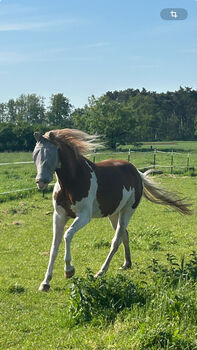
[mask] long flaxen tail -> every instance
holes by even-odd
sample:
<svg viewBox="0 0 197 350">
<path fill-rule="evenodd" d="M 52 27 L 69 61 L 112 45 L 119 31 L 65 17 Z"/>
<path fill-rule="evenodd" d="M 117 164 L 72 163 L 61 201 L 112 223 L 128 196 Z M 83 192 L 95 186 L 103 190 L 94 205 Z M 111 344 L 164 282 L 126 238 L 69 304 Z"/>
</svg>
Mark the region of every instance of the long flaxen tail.
<svg viewBox="0 0 197 350">
<path fill-rule="evenodd" d="M 159 204 L 166 205 L 171 207 L 182 214 L 188 215 L 192 215 L 193 211 L 190 209 L 191 205 L 190 203 L 187 203 L 185 198 L 181 198 L 175 193 L 167 190 L 154 182 L 148 175 L 153 170 L 149 170 L 144 173 L 139 172 L 143 182 L 144 186 L 144 197 L 150 201 L 154 203 Z"/>
</svg>

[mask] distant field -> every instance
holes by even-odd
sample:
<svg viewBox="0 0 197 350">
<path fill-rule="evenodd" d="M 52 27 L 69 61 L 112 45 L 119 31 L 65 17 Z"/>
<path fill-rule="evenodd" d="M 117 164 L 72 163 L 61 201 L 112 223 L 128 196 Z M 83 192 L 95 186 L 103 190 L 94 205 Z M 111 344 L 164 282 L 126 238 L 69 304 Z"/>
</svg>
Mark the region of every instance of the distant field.
<svg viewBox="0 0 197 350">
<path fill-rule="evenodd" d="M 33 161 L 32 156 L 32 152 L 0 152 L 0 163 L 13 162 L 29 161 Z"/>
<path fill-rule="evenodd" d="M 120 150 L 127 150 L 130 148 L 131 150 L 146 151 L 153 149 L 157 149 L 163 151 L 171 152 L 172 150 L 178 152 L 187 152 L 196 153 L 197 155 L 197 141 L 167 141 L 161 142 L 145 142 L 139 143 L 139 146 L 137 147 L 134 145 L 123 145 L 118 147 L 122 149 Z"/>
</svg>

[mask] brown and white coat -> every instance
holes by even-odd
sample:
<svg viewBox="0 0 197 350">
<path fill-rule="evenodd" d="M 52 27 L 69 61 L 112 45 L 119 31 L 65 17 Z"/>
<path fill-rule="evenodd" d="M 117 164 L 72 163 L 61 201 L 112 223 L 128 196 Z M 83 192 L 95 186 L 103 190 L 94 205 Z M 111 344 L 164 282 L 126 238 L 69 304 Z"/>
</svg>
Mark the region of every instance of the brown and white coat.
<svg viewBox="0 0 197 350">
<path fill-rule="evenodd" d="M 49 264 L 43 281 L 40 286 L 39 290 L 47 290 L 51 287 L 49 283 L 52 277 L 52 273 L 60 242 L 64 234 L 65 244 L 65 273 L 66 277 L 72 277 L 76 271 L 71 263 L 71 241 L 75 233 L 87 224 L 93 218 L 108 217 L 115 232 L 109 253 L 104 263 L 101 268 L 95 276 L 101 276 L 108 268 L 111 260 L 121 243 L 123 243 L 125 255 L 125 260 L 122 268 L 131 268 L 131 261 L 127 226 L 144 193 L 145 197 L 153 202 L 161 204 L 171 205 L 177 210 L 185 214 L 192 214 L 187 204 L 172 193 L 160 188 L 151 181 L 146 175 L 141 173 L 131 164 L 125 161 L 109 159 L 95 164 L 83 156 L 84 151 L 90 150 L 92 146 L 90 136 L 80 131 L 67 129 L 45 133 L 44 137 L 37 133 L 35 135 L 37 142 L 34 152 L 34 159 L 37 169 L 37 174 L 36 181 L 39 188 L 43 190 L 52 179 L 52 173 L 56 171 L 57 181 L 54 187 L 53 196 L 53 204 L 54 208 L 53 221 L 53 239 L 50 254 Z M 64 227 L 69 218 L 75 219 L 71 225 L 64 233 Z"/>
</svg>

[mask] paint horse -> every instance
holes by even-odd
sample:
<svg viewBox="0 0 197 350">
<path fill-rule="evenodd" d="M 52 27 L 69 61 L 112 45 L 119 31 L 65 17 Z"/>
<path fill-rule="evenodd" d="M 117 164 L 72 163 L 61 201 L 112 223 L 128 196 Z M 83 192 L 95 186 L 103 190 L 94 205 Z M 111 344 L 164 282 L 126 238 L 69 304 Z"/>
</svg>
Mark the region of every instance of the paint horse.
<svg viewBox="0 0 197 350">
<path fill-rule="evenodd" d="M 143 195 L 150 201 L 159 204 L 169 205 L 181 213 L 190 215 L 191 211 L 188 204 L 173 193 L 159 187 L 147 176 L 147 172 L 143 174 L 139 171 L 130 163 L 122 160 L 115 160 L 111 159 L 93 164 L 89 159 L 85 158 L 84 154 L 90 151 L 94 148 L 95 137 L 75 129 L 65 129 L 46 132 L 43 136 L 36 132 L 34 135 L 37 142 L 33 154 L 34 161 L 37 169 L 36 183 L 40 190 L 45 190 L 53 178 L 53 174 L 56 173 L 57 181 L 54 187 L 53 196 L 53 204 L 54 208 L 53 221 L 53 237 L 48 267 L 44 279 L 39 288 L 42 291 L 48 291 L 50 287 L 49 283 L 52 278 L 53 267 L 64 232 L 64 227 L 69 218 L 75 219 L 64 235 L 65 245 L 65 275 L 68 279 L 73 276 L 75 272 L 74 266 L 71 263 L 71 242 L 74 234 L 87 224 L 88 224 L 91 218 L 108 217 L 115 232 L 111 245 L 110 251 L 103 265 L 95 277 L 101 276 L 108 268 L 111 260 L 121 243 L 123 243 L 125 256 L 123 268 L 127 269 L 131 267 L 131 260 L 128 235 L 127 226 L 131 218 L 139 204 Z"/>
</svg>

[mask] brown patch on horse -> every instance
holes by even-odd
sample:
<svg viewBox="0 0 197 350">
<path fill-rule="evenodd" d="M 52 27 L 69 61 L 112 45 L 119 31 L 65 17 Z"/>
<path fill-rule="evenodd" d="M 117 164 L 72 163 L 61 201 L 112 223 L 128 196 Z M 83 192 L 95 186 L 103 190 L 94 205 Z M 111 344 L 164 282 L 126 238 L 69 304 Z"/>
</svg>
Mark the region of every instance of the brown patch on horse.
<svg viewBox="0 0 197 350">
<path fill-rule="evenodd" d="M 125 161 L 121 160 L 116 160 L 110 159 L 95 164 L 94 170 L 96 174 L 98 183 L 97 198 L 103 216 L 107 216 L 112 215 L 120 203 L 122 198 L 123 190 L 124 186 L 128 192 L 131 188 L 135 188 L 135 202 L 133 205 L 134 210 L 138 205 L 142 195 L 143 190 L 142 181 L 140 176 L 136 168 L 131 164 Z"/>
<path fill-rule="evenodd" d="M 60 192 L 55 192 L 54 195 L 54 200 L 56 200 L 57 204 L 64 208 L 66 212 L 69 217 L 74 218 L 76 217 L 75 213 L 71 210 L 71 204 L 70 200 L 66 197 L 63 191 L 63 190 L 58 191 Z"/>
<path fill-rule="evenodd" d="M 55 193 L 54 198 L 57 202 L 57 204 L 62 206 L 66 211 L 70 217 L 74 218 L 75 216 L 70 207 L 77 202 L 88 196 L 89 191 L 90 187 L 91 176 L 91 170 L 83 156 L 77 156 L 71 147 L 63 143 L 59 143 L 59 156 L 61 164 L 61 167 L 56 170 L 57 175 L 61 190 L 59 192 Z"/>
</svg>

